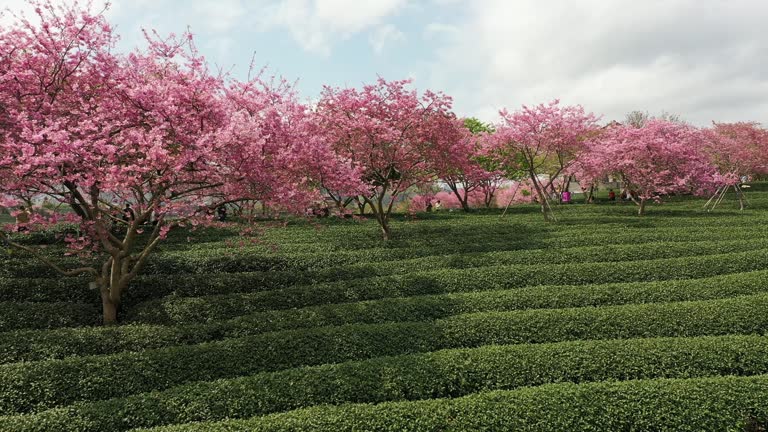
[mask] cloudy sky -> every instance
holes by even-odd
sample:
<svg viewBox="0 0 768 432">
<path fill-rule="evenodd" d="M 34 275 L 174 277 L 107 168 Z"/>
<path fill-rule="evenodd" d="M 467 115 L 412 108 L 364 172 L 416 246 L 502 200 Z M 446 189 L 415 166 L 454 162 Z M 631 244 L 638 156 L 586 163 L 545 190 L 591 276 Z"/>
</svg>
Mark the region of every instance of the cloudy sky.
<svg viewBox="0 0 768 432">
<path fill-rule="evenodd" d="M 267 65 L 272 72 L 298 82 L 304 98 L 316 97 L 322 85 L 356 86 L 373 81 L 378 74 L 387 79 L 413 78 L 416 88 L 442 90 L 454 97 L 456 113 L 495 122 L 500 107 L 514 108 L 558 98 L 569 104 L 583 104 L 587 110 L 603 115 L 603 120 L 622 119 L 627 111 L 672 112 L 695 124 L 704 125 L 712 121 L 753 120 L 768 124 L 768 0 L 281 0 L 113 0 L 108 15 L 122 37 L 120 48 L 127 50 L 142 43 L 140 28 L 154 28 L 162 33 L 183 32 L 189 25 L 208 61 L 244 78 L 253 53 L 259 65 Z M 24 0 L 0 0 L 0 7 L 24 8 Z"/>
</svg>

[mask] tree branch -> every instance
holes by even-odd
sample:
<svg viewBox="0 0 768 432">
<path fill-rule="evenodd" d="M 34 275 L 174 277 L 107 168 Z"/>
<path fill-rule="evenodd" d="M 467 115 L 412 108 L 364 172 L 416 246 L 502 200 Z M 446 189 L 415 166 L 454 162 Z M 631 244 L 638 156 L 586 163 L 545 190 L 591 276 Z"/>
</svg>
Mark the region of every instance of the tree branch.
<svg viewBox="0 0 768 432">
<path fill-rule="evenodd" d="M 57 272 L 64 276 L 69 277 L 87 273 L 92 275 L 96 278 L 99 278 L 99 272 L 95 269 L 91 267 L 83 267 L 70 270 L 65 270 L 44 256 L 40 254 L 32 248 L 7 240 L 7 234 L 6 239 L 8 244 L 18 249 L 28 252 Z"/>
</svg>

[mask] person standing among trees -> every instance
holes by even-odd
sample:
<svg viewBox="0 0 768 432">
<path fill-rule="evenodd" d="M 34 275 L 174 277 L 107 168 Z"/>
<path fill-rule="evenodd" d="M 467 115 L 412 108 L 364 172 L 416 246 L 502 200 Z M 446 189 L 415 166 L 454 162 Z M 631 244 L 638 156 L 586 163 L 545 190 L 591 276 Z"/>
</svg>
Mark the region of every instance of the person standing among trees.
<svg viewBox="0 0 768 432">
<path fill-rule="evenodd" d="M 227 212 L 226 207 L 222 205 L 217 208 L 218 221 L 222 222 L 226 221 L 227 216 Z"/>
<path fill-rule="evenodd" d="M 131 222 L 135 220 L 135 213 L 133 209 L 131 207 L 130 203 L 126 203 L 125 207 L 123 210 L 123 220 L 127 222 Z"/>
<path fill-rule="evenodd" d="M 609 189 L 608 198 L 609 201 L 616 201 L 616 195 L 613 189 Z"/>
<path fill-rule="evenodd" d="M 20 206 L 16 215 L 17 232 L 24 232 L 29 231 L 28 226 L 30 219 L 30 215 L 24 206 Z"/>
</svg>

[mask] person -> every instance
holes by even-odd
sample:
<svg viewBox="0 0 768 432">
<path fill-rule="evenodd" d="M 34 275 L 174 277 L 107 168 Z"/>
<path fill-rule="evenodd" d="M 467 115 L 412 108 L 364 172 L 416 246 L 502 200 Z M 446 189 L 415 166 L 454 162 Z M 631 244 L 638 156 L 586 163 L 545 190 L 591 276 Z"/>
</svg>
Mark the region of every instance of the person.
<svg viewBox="0 0 768 432">
<path fill-rule="evenodd" d="M 148 219 L 148 223 L 152 226 L 156 226 L 159 222 L 156 212 L 155 208 L 152 208 L 149 213 Z"/>
<path fill-rule="evenodd" d="M 217 208 L 218 221 L 222 222 L 226 221 L 227 216 L 227 212 L 226 207 L 222 205 Z"/>
<path fill-rule="evenodd" d="M 439 200 L 438 199 L 434 206 L 434 210 L 437 211 L 441 208 L 441 201 Z"/>
<path fill-rule="evenodd" d="M 609 189 L 608 197 L 609 201 L 616 201 L 616 195 L 613 189 Z"/>
<path fill-rule="evenodd" d="M 427 212 L 432 212 L 433 207 L 431 201 L 431 200 L 427 202 L 426 209 Z"/>
<path fill-rule="evenodd" d="M 116 210 L 111 211 L 111 217 L 108 219 L 109 223 L 109 227 L 110 233 L 116 236 L 120 235 L 121 231 L 121 227 L 119 222 L 120 218 L 120 213 Z"/>
<path fill-rule="evenodd" d="M 571 201 L 571 194 L 568 190 L 562 192 L 562 202 L 566 204 L 569 204 Z"/>
<path fill-rule="evenodd" d="M 623 191 L 621 196 L 623 201 L 630 201 L 631 199 L 630 191 L 627 189 Z"/>
<path fill-rule="evenodd" d="M 29 231 L 27 226 L 30 221 L 30 215 L 24 206 L 20 206 L 16 215 L 17 232 L 24 232 Z"/>
<path fill-rule="evenodd" d="M 125 207 L 123 210 L 123 220 L 127 222 L 131 222 L 135 220 L 135 213 L 133 209 L 131 207 L 130 203 L 126 203 Z"/>
</svg>

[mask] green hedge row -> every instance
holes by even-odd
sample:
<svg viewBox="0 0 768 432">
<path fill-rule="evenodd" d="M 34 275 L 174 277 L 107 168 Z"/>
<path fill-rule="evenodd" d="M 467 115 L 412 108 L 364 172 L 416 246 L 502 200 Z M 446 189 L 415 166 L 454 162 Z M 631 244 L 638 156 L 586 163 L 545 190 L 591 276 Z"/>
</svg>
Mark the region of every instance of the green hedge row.
<svg viewBox="0 0 768 432">
<path fill-rule="evenodd" d="M 386 256 L 352 256 L 327 255 L 321 258 L 316 255 L 287 257 L 294 260 L 295 269 L 279 271 L 242 273 L 236 275 L 237 282 L 221 274 L 206 274 L 190 276 L 152 276 L 141 278 L 135 285 L 134 290 L 130 295 L 132 304 L 166 295 L 193 296 L 234 293 L 246 286 L 246 291 L 263 291 L 295 285 L 365 278 L 446 269 L 520 265 L 535 263 L 559 264 L 595 262 L 619 262 L 743 252 L 768 248 L 768 240 L 762 238 L 755 240 L 741 240 L 717 242 L 691 242 L 570 248 L 554 250 L 525 250 L 432 256 L 412 259 L 388 260 Z M 258 261 L 258 256 L 242 255 L 231 261 L 244 261 L 240 267 L 248 271 L 247 260 Z M 172 283 L 169 279 L 182 277 L 183 283 Z M 206 265 L 200 265 L 199 269 L 206 269 Z M 209 270 L 216 273 L 221 268 Z M 300 269 L 314 269 L 309 272 Z M 227 270 L 235 270 L 236 266 Z"/>
<path fill-rule="evenodd" d="M 472 231 L 471 237 L 485 236 L 491 238 L 486 228 L 492 227 L 497 233 L 507 235 L 541 233 L 551 236 L 570 235 L 578 231 L 584 232 L 589 235 L 599 233 L 593 227 L 598 226 L 612 232 L 651 230 L 661 230 L 692 227 L 717 228 L 742 227 L 747 229 L 752 228 L 755 221 L 765 221 L 766 217 L 762 212 L 706 214 L 691 215 L 675 212 L 673 217 L 652 217 L 645 219 L 627 217 L 627 213 L 618 212 L 614 213 L 615 208 L 607 208 L 605 212 L 594 212 L 583 214 L 569 214 L 573 206 L 563 213 L 562 223 L 555 225 L 547 225 L 541 222 L 541 214 L 517 215 L 507 218 L 500 218 L 493 215 L 468 215 L 452 214 L 426 215 L 415 221 L 404 221 L 395 219 L 401 235 L 394 238 L 398 241 L 408 239 L 416 242 L 436 238 L 465 236 Z M 378 240 L 370 233 L 376 226 L 372 217 L 365 223 L 352 223 L 323 226 L 318 229 L 313 227 L 293 223 L 285 229 L 281 226 L 263 231 L 259 237 L 265 240 L 280 243 L 311 243 L 313 238 L 339 243 L 345 239 L 360 238 L 360 241 L 348 246 L 355 247 L 359 244 L 374 243 Z"/>
<path fill-rule="evenodd" d="M 768 338 L 760 336 L 728 336 L 724 337 L 583 341 L 553 344 L 494 346 L 393 357 L 260 374 L 241 378 L 189 384 L 165 391 L 90 403 L 81 403 L 32 415 L 0 417 L 0 429 L 19 432 L 82 432 L 125 431 L 133 428 L 250 417 L 324 404 L 364 403 L 456 397 L 489 390 L 505 390 L 561 382 L 586 382 L 659 378 L 689 378 L 728 375 L 755 375 L 768 373 Z"/>
<path fill-rule="evenodd" d="M 99 313 L 93 304 L 65 303 L 22 303 L 0 302 L 0 332 L 6 332 L 21 329 L 48 329 L 94 325 L 98 322 Z"/>
<path fill-rule="evenodd" d="M 622 231 L 593 234 L 582 233 L 566 237 L 549 237 L 545 234 L 535 234 L 530 239 L 522 235 L 496 236 L 486 239 L 468 234 L 463 237 L 456 237 L 439 241 L 439 239 L 417 241 L 393 240 L 389 249 L 393 251 L 400 250 L 412 251 L 422 249 L 425 255 L 482 252 L 497 250 L 532 249 L 549 249 L 579 247 L 587 245 L 594 246 L 625 244 L 643 244 L 667 241 L 688 241 L 725 240 L 739 238 L 754 238 L 765 234 L 756 229 L 739 230 L 728 228 L 723 232 L 712 234 L 679 228 L 677 229 L 658 232 L 651 230 L 628 233 Z M 278 253 L 283 254 L 305 253 L 320 254 L 348 252 L 343 246 L 336 246 L 319 241 L 315 243 L 293 244 L 279 244 Z M 361 248 L 367 250 L 371 248 Z"/>
<path fill-rule="evenodd" d="M 0 415 L 38 411 L 81 401 L 106 399 L 168 388 L 194 381 L 206 381 L 254 374 L 260 372 L 402 354 L 426 352 L 449 348 L 474 347 L 491 344 L 542 343 L 574 340 L 649 337 L 683 337 L 734 334 L 761 334 L 768 330 L 768 295 L 763 294 L 724 300 L 587 308 L 482 313 L 457 316 L 428 323 L 404 323 L 317 328 L 273 333 L 190 346 L 181 346 L 142 352 L 0 365 Z"/>
<path fill-rule="evenodd" d="M 243 431 L 256 432 L 279 431 L 307 432 L 328 431 L 418 431 L 422 432 L 475 431 L 554 431 L 675 431 L 679 432 L 763 430 L 768 421 L 768 375 L 750 377 L 729 377 L 686 379 L 666 379 L 576 384 L 562 383 L 510 391 L 492 391 L 451 400 L 441 399 L 412 402 L 392 402 L 375 405 L 353 404 L 338 406 L 322 406 L 250 419 L 210 423 L 194 423 L 155 428 L 152 432 L 226 432 Z"/>
<path fill-rule="evenodd" d="M 98 291 L 88 289 L 89 279 L 84 276 L 67 278 L 0 278 L 0 301 L 19 302 L 55 302 L 96 303 L 100 301 Z"/>
<path fill-rule="evenodd" d="M 279 256 L 286 266 L 289 261 L 294 270 L 239 273 L 215 273 L 219 271 L 232 271 L 260 267 L 264 262 L 278 258 L 245 251 L 233 257 L 214 256 L 207 262 L 203 253 L 173 255 L 178 265 L 174 267 L 177 271 L 183 266 L 189 266 L 189 270 L 199 266 L 197 271 L 207 270 L 214 273 L 197 274 L 147 275 L 138 277 L 127 292 L 124 303 L 126 307 L 145 301 L 169 295 L 196 296 L 268 290 L 294 285 L 407 273 L 445 268 L 466 268 L 539 262 L 553 264 L 588 262 L 611 262 L 712 254 L 762 249 L 768 246 L 768 240 L 760 239 L 695 242 L 669 242 L 654 244 L 584 247 L 553 250 L 524 250 L 432 256 L 408 259 L 402 256 L 388 256 L 380 249 L 366 253 L 331 254 L 323 255 L 302 254 Z M 98 302 L 98 294 L 87 289 L 88 280 L 84 278 L 61 279 L 27 278 L 0 279 L 0 301 L 51 301 Z M 161 254 L 155 257 L 159 263 L 170 258 Z M 219 262 L 229 262 L 226 268 L 214 266 Z"/>
<path fill-rule="evenodd" d="M 720 212 L 716 215 L 708 215 L 675 208 L 672 212 L 664 211 L 654 211 L 660 217 L 641 219 L 634 218 L 627 220 L 624 214 L 617 215 L 617 207 L 593 207 L 569 206 L 565 223 L 557 226 L 538 227 L 537 231 L 552 234 L 572 231 L 576 228 L 592 227 L 598 221 L 606 230 L 645 228 L 661 229 L 684 226 L 713 227 L 750 227 L 762 214 L 747 213 L 748 217 L 741 213 Z M 260 237 L 267 242 L 304 242 L 311 243 L 319 239 L 328 240 L 340 246 L 350 238 L 358 238 L 357 242 L 347 242 L 346 247 L 367 247 L 377 242 L 375 235 L 370 235 L 373 227 L 370 223 L 361 224 L 353 222 L 320 221 L 321 229 L 316 229 L 301 220 L 290 222 L 289 230 L 269 228 L 270 223 L 257 225 L 266 228 Z M 536 212 L 525 211 L 507 219 L 504 224 L 499 224 L 496 218 L 485 214 L 475 215 L 459 214 L 423 215 L 422 219 L 430 223 L 401 223 L 398 214 L 395 219 L 403 238 L 407 238 L 413 233 L 433 233 L 437 231 L 450 234 L 465 234 L 471 230 L 493 225 L 497 232 L 511 233 L 520 223 L 540 222 Z M 190 236 L 197 243 L 217 243 L 223 238 L 238 239 L 239 225 L 233 224 L 223 229 L 202 229 L 191 232 L 182 229 L 172 230 L 165 244 L 167 248 L 179 247 L 186 250 Z M 76 231 L 76 226 L 64 224 L 46 231 L 35 232 L 30 235 L 16 236 L 15 240 L 30 244 L 61 244 L 61 234 Z M 675 217 L 663 217 L 668 213 Z M 627 206 L 630 211 L 634 208 Z"/>
<path fill-rule="evenodd" d="M 487 265 L 525 263 L 540 261 L 554 263 L 600 261 L 622 261 L 628 259 L 658 258 L 684 255 L 721 253 L 762 248 L 767 240 L 753 236 L 736 239 L 725 237 L 716 241 L 675 242 L 615 244 L 592 246 L 588 237 L 579 236 L 581 244 L 567 249 L 529 249 L 539 245 L 530 241 L 506 241 L 501 250 L 483 242 L 484 252 L 470 252 L 462 254 L 449 254 L 443 249 L 416 247 L 403 249 L 393 248 L 376 248 L 329 254 L 303 253 L 277 254 L 264 252 L 263 248 L 217 249 L 203 249 L 158 253 L 148 262 L 143 272 L 148 275 L 179 274 L 185 273 L 200 274 L 225 272 L 288 271 L 319 270 L 368 262 L 368 268 L 376 270 L 377 266 L 371 264 L 395 260 L 415 260 L 409 265 L 426 267 L 434 263 L 445 265 L 453 261 L 465 267 L 483 265 L 486 256 L 492 261 Z M 59 277 L 54 271 L 44 264 L 28 256 L 13 258 L 6 258 L 0 268 L 0 277 L 6 278 L 43 277 Z M 60 257 L 56 259 L 64 268 L 82 265 L 76 258 Z M 359 272 L 365 272 L 366 268 L 359 268 Z M 341 270 L 335 274 L 345 274 Z"/>
<path fill-rule="evenodd" d="M 705 236 L 698 225 L 696 231 L 688 227 L 654 228 L 651 232 L 648 228 L 638 229 L 618 226 L 615 230 L 604 226 L 600 232 L 580 230 L 572 226 L 566 226 L 569 230 L 555 236 L 546 231 L 527 232 L 525 227 L 513 225 L 509 233 L 504 225 L 497 222 L 492 229 L 455 236 L 445 234 L 446 227 L 438 233 L 427 233 L 417 236 L 418 240 L 411 239 L 391 242 L 383 246 L 379 240 L 351 248 L 349 239 L 359 237 L 361 233 L 345 233 L 336 241 L 329 239 L 319 239 L 316 230 L 306 233 L 289 228 L 273 231 L 283 235 L 274 243 L 280 253 L 276 255 L 267 245 L 261 245 L 238 248 L 237 253 L 224 241 L 185 244 L 185 250 L 176 250 L 172 247 L 162 253 L 158 253 L 145 270 L 146 274 L 221 271 L 257 271 L 293 269 L 297 257 L 282 258 L 280 254 L 303 255 L 319 252 L 326 254 L 331 251 L 344 254 L 377 255 L 370 260 L 411 258 L 436 254 L 477 252 L 497 250 L 574 247 L 646 243 L 652 240 L 657 241 L 684 240 L 690 241 L 713 240 L 732 240 L 731 235 L 736 234 L 749 239 L 745 234 L 763 233 L 750 221 L 751 225 L 744 227 L 728 226 Z M 55 272 L 20 251 L 10 256 L 0 256 L 0 277 L 25 277 L 31 274 L 55 277 Z M 57 256 L 58 261 L 64 264 L 74 265 L 79 262 L 76 258 Z M 310 234 L 305 243 L 290 243 L 290 237 Z M 257 261 L 237 258 L 240 254 L 257 256 Z M 353 257 L 340 263 L 360 262 L 359 257 Z M 57 249 L 46 252 L 55 257 Z"/>
<path fill-rule="evenodd" d="M 768 249 L 749 252 L 617 263 L 542 264 L 443 270 L 343 281 L 254 293 L 189 298 L 185 297 L 168 297 L 143 303 L 130 308 L 127 315 L 130 320 L 148 323 L 208 322 L 265 310 L 284 309 L 324 304 L 439 293 L 499 290 L 540 285 L 574 285 L 695 278 L 700 278 L 724 274 L 760 270 L 768 267 Z M 238 291 L 248 291 L 244 285 Z"/>
<path fill-rule="evenodd" d="M 594 234 L 593 228 L 598 224 L 604 230 L 613 232 L 641 230 L 649 228 L 653 230 L 698 227 L 708 228 L 737 227 L 752 228 L 755 221 L 766 220 L 762 213 L 708 215 L 700 213 L 694 216 L 675 214 L 674 217 L 630 218 L 624 213 L 614 213 L 615 208 L 609 208 L 607 212 L 590 212 L 582 215 L 572 211 L 573 207 L 569 207 L 562 224 L 548 226 L 541 223 L 541 214 L 517 215 L 504 219 L 497 218 L 492 215 L 468 215 L 454 214 L 424 215 L 414 222 L 396 223 L 399 227 L 398 232 L 403 235 L 395 236 L 396 240 L 409 239 L 416 242 L 438 237 L 466 236 L 468 232 L 473 231 L 472 237 L 485 236 L 492 237 L 486 228 L 493 227 L 493 231 L 500 235 L 529 234 L 535 232 L 551 235 L 569 235 L 576 231 L 586 231 L 586 234 Z M 324 225 L 319 229 L 299 224 L 292 224 L 286 229 L 265 229 L 260 238 L 282 244 L 289 243 L 310 243 L 315 239 L 339 243 L 350 238 L 359 238 L 351 247 L 357 247 L 361 244 L 374 244 L 377 240 L 374 236 L 368 235 L 376 223 L 371 220 L 364 224 L 353 223 Z"/>
<path fill-rule="evenodd" d="M 577 286 L 545 286 L 509 290 L 421 296 L 329 305 L 255 313 L 226 321 L 197 325 L 164 326 L 134 324 L 114 327 L 79 328 L 42 331 L 24 331 L 0 333 L 0 363 L 53 359 L 81 355 L 94 355 L 162 348 L 177 345 L 199 343 L 229 337 L 249 336 L 267 332 L 360 323 L 370 324 L 394 322 L 425 321 L 474 312 L 573 307 L 718 299 L 759 293 L 768 291 L 768 270 L 701 279 L 677 280 L 656 282 Z"/>
</svg>

